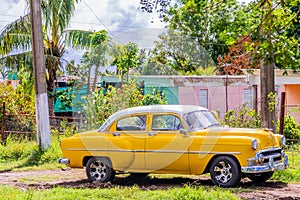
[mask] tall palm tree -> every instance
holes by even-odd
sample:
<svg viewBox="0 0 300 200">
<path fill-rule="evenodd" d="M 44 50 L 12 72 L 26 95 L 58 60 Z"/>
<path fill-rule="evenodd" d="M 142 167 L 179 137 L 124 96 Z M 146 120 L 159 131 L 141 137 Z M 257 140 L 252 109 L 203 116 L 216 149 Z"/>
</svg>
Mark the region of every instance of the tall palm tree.
<svg viewBox="0 0 300 200">
<path fill-rule="evenodd" d="M 75 9 L 75 4 L 81 0 L 41 0 L 43 23 L 44 46 L 46 59 L 45 62 L 47 73 L 47 89 L 50 94 L 53 94 L 58 72 L 63 70 L 62 65 L 62 56 L 64 55 L 66 46 L 66 39 L 70 36 L 74 36 L 74 34 L 68 34 L 69 30 L 66 30 L 69 26 L 71 18 Z M 0 34 L 0 53 L 1 55 L 0 60 L 4 60 L 12 56 L 13 51 L 17 56 L 27 54 L 26 57 L 31 56 L 31 44 L 30 21 L 29 15 L 26 15 L 6 26 Z M 82 39 L 78 37 L 71 37 L 69 41 L 74 45 L 91 47 L 91 38 L 86 37 Z M 49 112 L 52 116 L 54 114 L 53 107 L 53 98 L 49 97 Z M 91 34 L 83 32 L 82 36 Z M 28 6 L 31 1 L 27 0 Z M 79 31 L 75 31 L 78 36 Z M 31 66 L 27 68 L 32 68 Z"/>
<path fill-rule="evenodd" d="M 93 72 L 94 74 L 92 88 L 93 92 L 96 88 L 96 84 L 98 79 L 99 71 L 99 67 L 106 65 L 107 61 L 107 56 L 108 48 L 110 45 L 110 39 L 107 35 L 107 31 L 103 30 L 97 32 L 93 32 L 77 30 L 73 30 L 68 32 L 66 39 L 67 44 L 76 48 L 77 49 L 85 49 L 86 51 L 83 56 L 82 60 L 83 68 L 87 68 L 87 83 L 88 85 L 87 90 L 87 94 L 90 94 L 91 76 Z M 93 66 L 95 66 L 95 70 L 91 70 Z"/>
</svg>

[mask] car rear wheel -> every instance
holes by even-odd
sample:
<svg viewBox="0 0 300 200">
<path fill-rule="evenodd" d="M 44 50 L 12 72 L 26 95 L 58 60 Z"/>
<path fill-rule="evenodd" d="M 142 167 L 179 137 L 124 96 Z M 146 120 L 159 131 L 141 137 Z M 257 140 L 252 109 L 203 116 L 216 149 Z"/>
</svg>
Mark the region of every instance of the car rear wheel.
<svg viewBox="0 0 300 200">
<path fill-rule="evenodd" d="M 240 168 L 237 162 L 232 158 L 228 156 L 221 156 L 214 159 L 210 166 L 210 173 L 212 181 L 214 184 L 222 187 L 230 187 L 234 186 L 240 182 L 241 176 Z"/>
<path fill-rule="evenodd" d="M 99 181 L 103 183 L 113 180 L 115 175 L 115 171 L 112 168 L 109 160 L 105 158 L 98 158 L 94 157 L 89 159 L 86 165 L 86 173 L 89 181 L 93 182 L 94 181 Z"/>
<path fill-rule="evenodd" d="M 274 172 L 263 172 L 265 173 L 253 174 L 249 175 L 248 178 L 254 182 L 258 183 L 260 182 L 264 182 L 268 180 L 270 178 L 271 178 Z"/>
</svg>

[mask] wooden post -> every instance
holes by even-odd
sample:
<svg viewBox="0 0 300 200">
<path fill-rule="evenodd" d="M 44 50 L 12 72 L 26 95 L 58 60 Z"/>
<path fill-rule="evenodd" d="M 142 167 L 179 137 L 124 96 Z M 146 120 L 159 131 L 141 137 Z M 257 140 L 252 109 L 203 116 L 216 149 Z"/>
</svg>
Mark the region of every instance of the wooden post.
<svg viewBox="0 0 300 200">
<path fill-rule="evenodd" d="M 255 111 L 257 114 L 258 110 L 257 95 L 257 85 L 253 85 L 252 91 L 253 95 L 252 100 L 253 100 L 253 104 L 252 107 Z"/>
<path fill-rule="evenodd" d="M 30 0 L 31 29 L 32 39 L 33 68 L 34 70 L 35 106 L 37 126 L 37 140 L 39 148 L 43 150 L 48 148 L 50 145 L 50 134 L 49 115 L 48 98 L 47 94 L 46 81 L 46 77 L 45 60 L 43 39 L 42 30 L 41 8 L 41 4 L 40 0 Z"/>
<path fill-rule="evenodd" d="M 5 106 L 5 102 L 3 102 L 2 109 L 2 122 L 1 137 L 2 145 L 5 145 L 6 144 L 5 135 L 5 112 L 6 114 L 5 109 L 6 109 Z"/>
<path fill-rule="evenodd" d="M 280 113 L 280 124 L 279 133 L 283 135 L 284 134 L 283 130 L 284 132 L 284 123 L 285 107 L 285 100 L 286 94 L 287 93 L 283 92 L 281 94 L 281 98 Z"/>
</svg>

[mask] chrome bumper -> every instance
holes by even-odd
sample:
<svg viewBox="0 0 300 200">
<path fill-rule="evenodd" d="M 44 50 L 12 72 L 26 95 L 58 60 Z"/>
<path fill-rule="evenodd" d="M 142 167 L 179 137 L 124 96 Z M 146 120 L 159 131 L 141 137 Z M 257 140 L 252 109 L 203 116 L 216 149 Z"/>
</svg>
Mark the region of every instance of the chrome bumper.
<svg viewBox="0 0 300 200">
<path fill-rule="evenodd" d="M 60 158 L 58 161 L 59 164 L 64 164 L 68 165 L 70 162 L 71 161 L 67 158 Z"/>
<path fill-rule="evenodd" d="M 283 161 L 279 161 L 275 162 L 274 161 L 273 157 L 269 157 L 269 162 L 267 163 L 250 166 L 246 166 L 241 168 L 241 171 L 244 173 L 260 173 L 273 171 L 277 171 L 287 169 L 289 165 L 288 161 L 288 157 L 287 155 L 283 155 L 284 158 Z"/>
</svg>

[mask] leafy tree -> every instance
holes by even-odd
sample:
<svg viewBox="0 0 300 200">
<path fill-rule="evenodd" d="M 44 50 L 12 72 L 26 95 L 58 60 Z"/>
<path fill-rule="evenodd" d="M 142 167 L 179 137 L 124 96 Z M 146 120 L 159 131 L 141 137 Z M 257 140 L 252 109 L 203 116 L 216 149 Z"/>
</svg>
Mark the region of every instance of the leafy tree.
<svg viewBox="0 0 300 200">
<path fill-rule="evenodd" d="M 229 0 L 225 1 L 219 0 L 178 0 L 176 4 L 167 12 L 168 15 L 164 18 L 169 24 L 169 28 L 176 31 L 182 35 L 188 36 L 200 47 L 197 49 L 204 48 L 206 51 L 202 51 L 205 62 L 203 66 L 204 68 L 210 66 L 210 56 L 216 63 L 218 54 L 222 55 L 228 52 L 227 45 L 235 41 L 245 30 L 241 30 L 245 25 L 247 21 L 243 20 L 241 13 L 241 7 L 236 0 Z"/>
<path fill-rule="evenodd" d="M 289 30 L 292 25 L 292 21 L 297 17 L 297 13 L 292 12 L 290 5 L 297 5 L 298 0 L 294 0 L 288 1 L 289 5 L 283 1 L 277 0 L 273 1 L 267 0 L 262 0 L 260 1 L 249 4 L 249 9 L 251 13 L 253 24 L 253 28 L 249 33 L 251 36 L 251 40 L 258 44 L 253 49 L 255 58 L 261 61 L 261 108 L 262 126 L 273 128 L 275 131 L 275 117 L 274 108 L 269 104 L 270 98 L 270 94 L 275 93 L 274 80 L 274 69 L 275 65 L 283 69 L 289 68 L 294 69 L 299 68 L 300 58 L 297 54 L 297 49 L 299 46 L 299 40 L 292 36 L 288 36 Z"/>
<path fill-rule="evenodd" d="M 146 60 L 141 66 L 139 70 L 141 75 L 175 75 L 179 73 L 169 65 L 167 57 L 165 52 L 161 51 L 160 51 L 156 48 L 148 52 L 148 56 Z"/>
<path fill-rule="evenodd" d="M 195 72 L 197 68 L 201 67 L 204 68 L 214 65 L 213 59 L 207 57 L 207 53 L 205 49 L 196 42 L 195 38 L 191 38 L 191 37 L 181 33 L 177 31 L 169 30 L 168 33 L 159 36 L 160 40 L 155 43 L 155 50 L 152 52 L 160 63 L 168 66 L 168 67 L 173 69 L 179 73 L 184 74 L 187 72 Z"/>
<path fill-rule="evenodd" d="M 139 55 L 139 51 L 138 47 L 135 43 L 129 42 L 130 43 L 123 45 L 125 46 L 120 46 L 118 45 L 114 47 L 112 53 L 111 53 L 113 56 L 113 60 L 112 64 L 117 66 L 118 70 L 118 72 L 121 77 L 122 85 L 124 81 L 124 75 L 127 74 L 127 83 L 129 80 L 129 71 L 130 69 L 134 69 L 138 67 L 139 60 L 138 55 Z"/>
<path fill-rule="evenodd" d="M 244 74 L 243 69 L 250 70 L 259 68 L 259 63 L 257 60 L 253 59 L 253 50 L 250 50 L 254 48 L 256 44 L 253 42 L 251 42 L 251 38 L 248 34 L 248 36 L 241 37 L 236 43 L 230 46 L 229 47 L 229 52 L 223 56 L 219 55 L 218 58 L 218 67 L 217 74 L 222 75 L 239 75 Z"/>
<path fill-rule="evenodd" d="M 67 32 L 67 37 L 66 42 L 71 46 L 75 47 L 77 49 L 82 49 L 86 50 L 81 60 L 81 66 L 68 65 L 68 69 L 76 75 L 78 75 L 82 78 L 89 77 L 83 81 L 88 83 L 87 90 L 87 94 L 90 94 L 90 89 L 92 74 L 94 74 L 92 88 L 93 92 L 96 88 L 96 84 L 98 79 L 99 71 L 99 67 L 106 65 L 107 61 L 108 50 L 109 42 L 107 35 L 107 31 L 103 30 L 95 32 L 72 30 Z M 95 68 L 93 71 L 93 66 Z"/>
<path fill-rule="evenodd" d="M 43 22 L 43 27 L 45 55 L 46 56 L 45 63 L 47 71 L 47 89 L 49 93 L 53 93 L 55 86 L 55 81 L 57 77 L 57 72 L 63 70 L 62 63 L 62 57 L 65 52 L 65 45 L 64 41 L 65 37 L 65 32 L 69 25 L 71 17 L 75 9 L 75 4 L 79 0 L 64 0 L 66 1 L 54 0 L 49 1 L 43 0 L 41 2 Z M 31 51 L 31 41 L 30 24 L 29 15 L 27 15 L 8 25 L 3 31 L 0 36 L 1 47 L 0 51 L 2 55 L 2 59 L 6 59 L 11 57 L 11 52 L 18 52 L 16 54 L 21 56 Z M 49 98 L 49 106 L 50 114 L 53 114 L 53 99 Z M 31 56 L 31 52 L 29 55 L 26 55 L 27 58 Z M 29 6 L 30 1 L 28 0 L 27 3 Z M 18 66 L 22 66 L 19 63 Z M 28 67 L 29 69 L 32 67 Z"/>
</svg>

